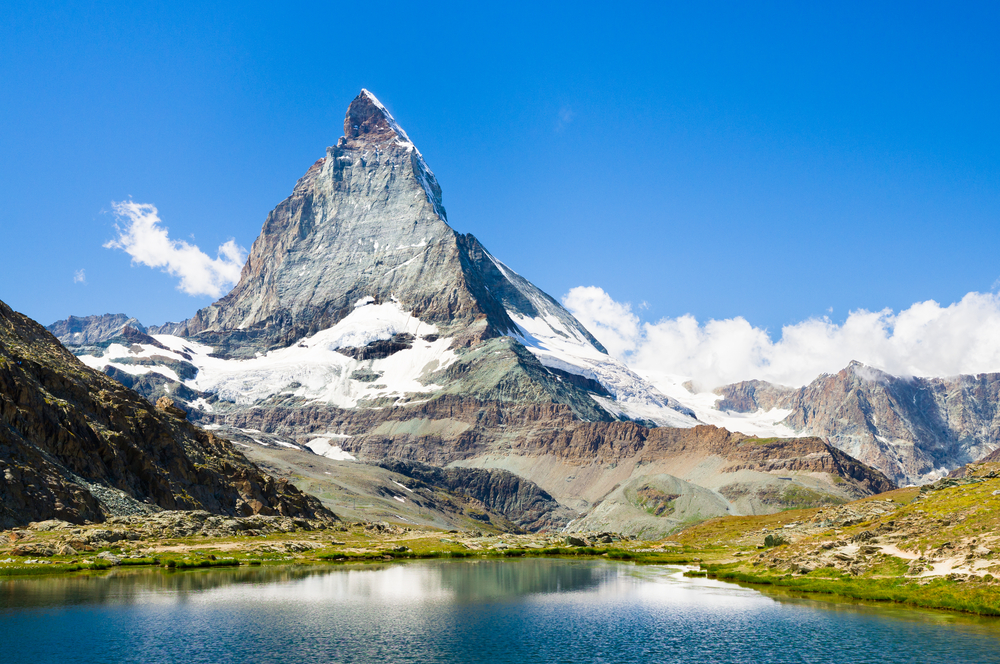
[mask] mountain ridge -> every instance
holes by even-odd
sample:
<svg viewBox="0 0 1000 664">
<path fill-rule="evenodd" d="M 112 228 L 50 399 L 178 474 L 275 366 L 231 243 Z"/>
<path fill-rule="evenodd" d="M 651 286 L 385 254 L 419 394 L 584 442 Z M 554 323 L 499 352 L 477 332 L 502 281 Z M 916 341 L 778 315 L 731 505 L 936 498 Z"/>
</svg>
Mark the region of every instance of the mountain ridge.
<svg viewBox="0 0 1000 664">
<path fill-rule="evenodd" d="M 761 381 L 746 381 L 718 388 L 715 392 L 723 397 L 717 404 L 718 409 L 744 413 L 779 408 L 792 410 L 781 422 L 800 434 L 822 436 L 839 448 L 885 473 L 899 483 L 923 483 L 934 480 L 963 465 L 981 459 L 1000 447 L 1000 374 L 963 375 L 944 378 L 894 376 L 855 361 L 836 374 L 824 374 L 802 388 L 790 388 Z"/>
</svg>

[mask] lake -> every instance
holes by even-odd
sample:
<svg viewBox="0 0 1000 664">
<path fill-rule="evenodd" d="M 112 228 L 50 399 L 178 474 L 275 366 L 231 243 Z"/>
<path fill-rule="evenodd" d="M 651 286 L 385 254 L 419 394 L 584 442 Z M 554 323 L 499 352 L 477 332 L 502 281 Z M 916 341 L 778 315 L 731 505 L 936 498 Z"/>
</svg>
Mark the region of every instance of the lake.
<svg viewBox="0 0 1000 664">
<path fill-rule="evenodd" d="M 1000 621 L 934 612 L 766 596 L 758 591 L 702 578 L 684 578 L 677 568 L 597 561 L 526 559 L 510 560 L 412 562 L 386 565 L 309 568 L 251 568 L 183 572 L 121 571 L 100 576 L 74 576 L 0 581 L 0 641 L 4 661 L 33 663 L 110 662 L 394 662 L 701 662 L 1000 662 Z"/>
</svg>

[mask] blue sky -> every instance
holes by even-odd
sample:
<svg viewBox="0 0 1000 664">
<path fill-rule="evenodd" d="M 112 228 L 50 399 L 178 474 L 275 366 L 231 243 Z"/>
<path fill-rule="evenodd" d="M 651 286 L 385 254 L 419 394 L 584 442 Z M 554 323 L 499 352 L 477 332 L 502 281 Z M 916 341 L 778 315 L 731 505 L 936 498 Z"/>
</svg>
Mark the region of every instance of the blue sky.
<svg viewBox="0 0 1000 664">
<path fill-rule="evenodd" d="M 295 181 L 341 134 L 345 108 L 363 86 L 377 94 L 419 147 L 442 185 L 450 221 L 458 231 L 473 233 L 497 256 L 557 298 L 578 286 L 597 286 L 648 322 L 690 313 L 700 321 L 741 317 L 777 337 L 782 326 L 824 315 L 841 322 L 853 310 L 903 309 L 923 300 L 954 303 L 971 291 L 990 292 L 1000 276 L 1000 147 L 997 9 L 990 3 L 748 3 L 564 4 L 538 8 L 532 4 L 298 3 L 293 7 L 246 3 L 14 3 L 0 6 L 0 243 L 0 299 L 46 324 L 70 314 L 125 312 L 149 324 L 185 318 L 212 300 L 178 292 L 176 278 L 130 262 L 126 253 L 102 247 L 114 236 L 113 200 L 154 204 L 171 235 L 210 252 L 231 238 L 248 250 L 269 211 L 289 193 Z"/>
</svg>

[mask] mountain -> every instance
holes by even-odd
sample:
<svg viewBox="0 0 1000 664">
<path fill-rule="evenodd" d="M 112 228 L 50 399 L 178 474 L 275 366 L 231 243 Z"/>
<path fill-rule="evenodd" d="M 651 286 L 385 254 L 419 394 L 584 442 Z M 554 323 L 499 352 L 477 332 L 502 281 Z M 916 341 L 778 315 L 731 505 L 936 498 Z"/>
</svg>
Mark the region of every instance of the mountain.
<svg viewBox="0 0 1000 664">
<path fill-rule="evenodd" d="M 162 398 L 156 407 L 107 376 L 82 364 L 42 327 L 0 301 L 0 529 L 53 518 L 78 523 L 103 520 L 109 516 L 149 513 L 158 509 L 202 509 L 221 514 L 242 515 L 331 516 L 323 507 L 288 483 L 263 474 L 228 442 L 191 425 L 170 401 Z M 101 317 L 100 326 L 115 327 L 121 318 Z"/>
<path fill-rule="evenodd" d="M 932 481 L 965 464 L 981 459 L 1000 447 L 1000 374 L 965 375 L 946 378 L 897 377 L 853 361 L 847 368 L 835 374 L 821 376 L 808 385 L 797 389 L 774 385 L 761 381 L 748 381 L 722 387 L 715 391 L 723 398 L 716 404 L 719 410 L 746 413 L 776 409 L 790 410 L 780 422 L 799 434 L 821 436 L 848 454 L 881 471 L 900 484 L 921 483 Z"/>
<path fill-rule="evenodd" d="M 334 479 L 344 464 L 406 461 L 442 468 L 466 467 L 510 471 L 580 515 L 590 511 L 620 485 L 649 474 L 669 475 L 713 494 L 701 502 L 717 511 L 776 510 L 807 498 L 817 504 L 863 495 L 887 481 L 815 440 L 738 444 L 747 438 L 700 425 L 692 410 L 665 395 L 608 353 L 564 307 L 491 254 L 474 236 L 455 232 L 448 223 L 440 186 L 418 150 L 380 102 L 364 90 L 349 104 L 342 138 L 305 172 L 292 191 L 267 217 L 234 289 L 186 321 L 148 328 L 146 342 L 124 327 L 121 337 L 72 346 L 82 362 L 116 377 L 153 401 L 168 395 L 199 424 L 253 441 L 246 454 L 267 456 L 268 463 L 304 469 L 296 454 L 308 448 L 325 458 Z M 421 474 L 454 488 L 459 483 L 484 481 L 484 475 Z M 513 491 L 516 483 L 490 475 L 492 484 Z M 770 449 L 771 457 L 747 456 L 750 449 Z M 672 480 L 657 478 L 657 487 L 674 487 Z M 664 519 L 660 530 L 676 527 L 676 520 Z M 774 465 L 771 458 L 801 461 Z M 525 501 L 537 494 L 521 487 Z M 509 505 L 492 497 L 483 504 Z"/>
<path fill-rule="evenodd" d="M 583 420 L 637 419 L 656 424 L 692 426 L 697 423 L 689 410 L 663 395 L 608 354 L 590 333 L 560 304 L 491 255 L 474 236 L 457 233 L 448 224 L 437 179 L 406 134 L 372 94 L 364 90 L 350 104 L 344 122 L 345 135 L 308 169 L 291 192 L 267 217 L 235 289 L 187 321 L 150 328 L 148 333 L 186 339 L 184 347 L 164 342 L 174 353 L 157 354 L 170 363 L 166 378 L 185 379 L 184 372 L 198 373 L 192 389 L 221 396 L 223 401 L 260 402 L 289 391 L 305 399 L 350 407 L 424 399 L 442 392 L 515 403 L 544 402 L 566 404 Z M 107 344 L 108 336 L 89 329 L 83 338 L 101 339 L 105 348 L 77 354 L 96 358 L 92 366 L 112 366 L 132 375 L 146 374 L 151 363 Z M 65 340 L 77 347 L 96 344 L 73 338 Z M 70 328 L 73 321 L 58 322 L 51 329 Z M 256 383 L 250 391 L 243 389 L 248 376 Z M 109 361 L 117 352 L 126 362 Z"/>
<path fill-rule="evenodd" d="M 104 314 L 106 315 L 79 317 L 73 316 L 46 327 L 62 344 L 69 346 L 78 346 L 98 344 L 123 335 L 126 328 L 130 327 L 139 332 L 144 334 L 146 330 L 137 319 L 121 314 Z"/>
</svg>

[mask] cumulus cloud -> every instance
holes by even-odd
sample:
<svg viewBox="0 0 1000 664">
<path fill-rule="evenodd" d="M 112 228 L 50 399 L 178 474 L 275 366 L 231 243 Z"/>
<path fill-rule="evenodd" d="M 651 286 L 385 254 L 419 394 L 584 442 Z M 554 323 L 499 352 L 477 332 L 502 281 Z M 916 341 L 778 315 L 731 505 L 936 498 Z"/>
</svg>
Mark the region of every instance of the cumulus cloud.
<svg viewBox="0 0 1000 664">
<path fill-rule="evenodd" d="M 691 314 L 643 324 L 628 303 L 618 303 L 599 287 L 575 287 L 562 299 L 565 306 L 606 346 L 609 352 L 640 372 L 677 375 L 692 379 L 700 390 L 754 378 L 791 386 L 802 386 L 823 373 L 832 373 L 844 368 L 852 359 L 900 376 L 945 376 L 1000 371 L 1000 294 L 971 292 L 957 302 L 944 307 L 934 301 L 919 302 L 898 313 L 888 309 L 876 312 L 861 310 L 851 312 L 842 325 L 825 318 L 811 319 L 783 327 L 780 338 L 774 342 L 765 330 L 753 326 L 742 317 L 700 323 Z"/>
<path fill-rule="evenodd" d="M 75 272 L 73 279 L 74 283 L 81 283 L 86 284 L 86 277 L 84 269 L 80 269 Z"/>
<path fill-rule="evenodd" d="M 241 270 L 246 258 L 246 251 L 231 239 L 218 248 L 216 258 L 211 258 L 197 247 L 182 240 L 169 239 L 167 228 L 160 226 L 161 221 L 155 205 L 127 202 L 111 203 L 119 223 L 115 225 L 117 237 L 104 244 L 105 248 L 120 249 L 132 256 L 132 262 L 158 269 L 180 279 L 178 289 L 192 296 L 204 295 L 218 297 L 239 280 Z"/>
</svg>

